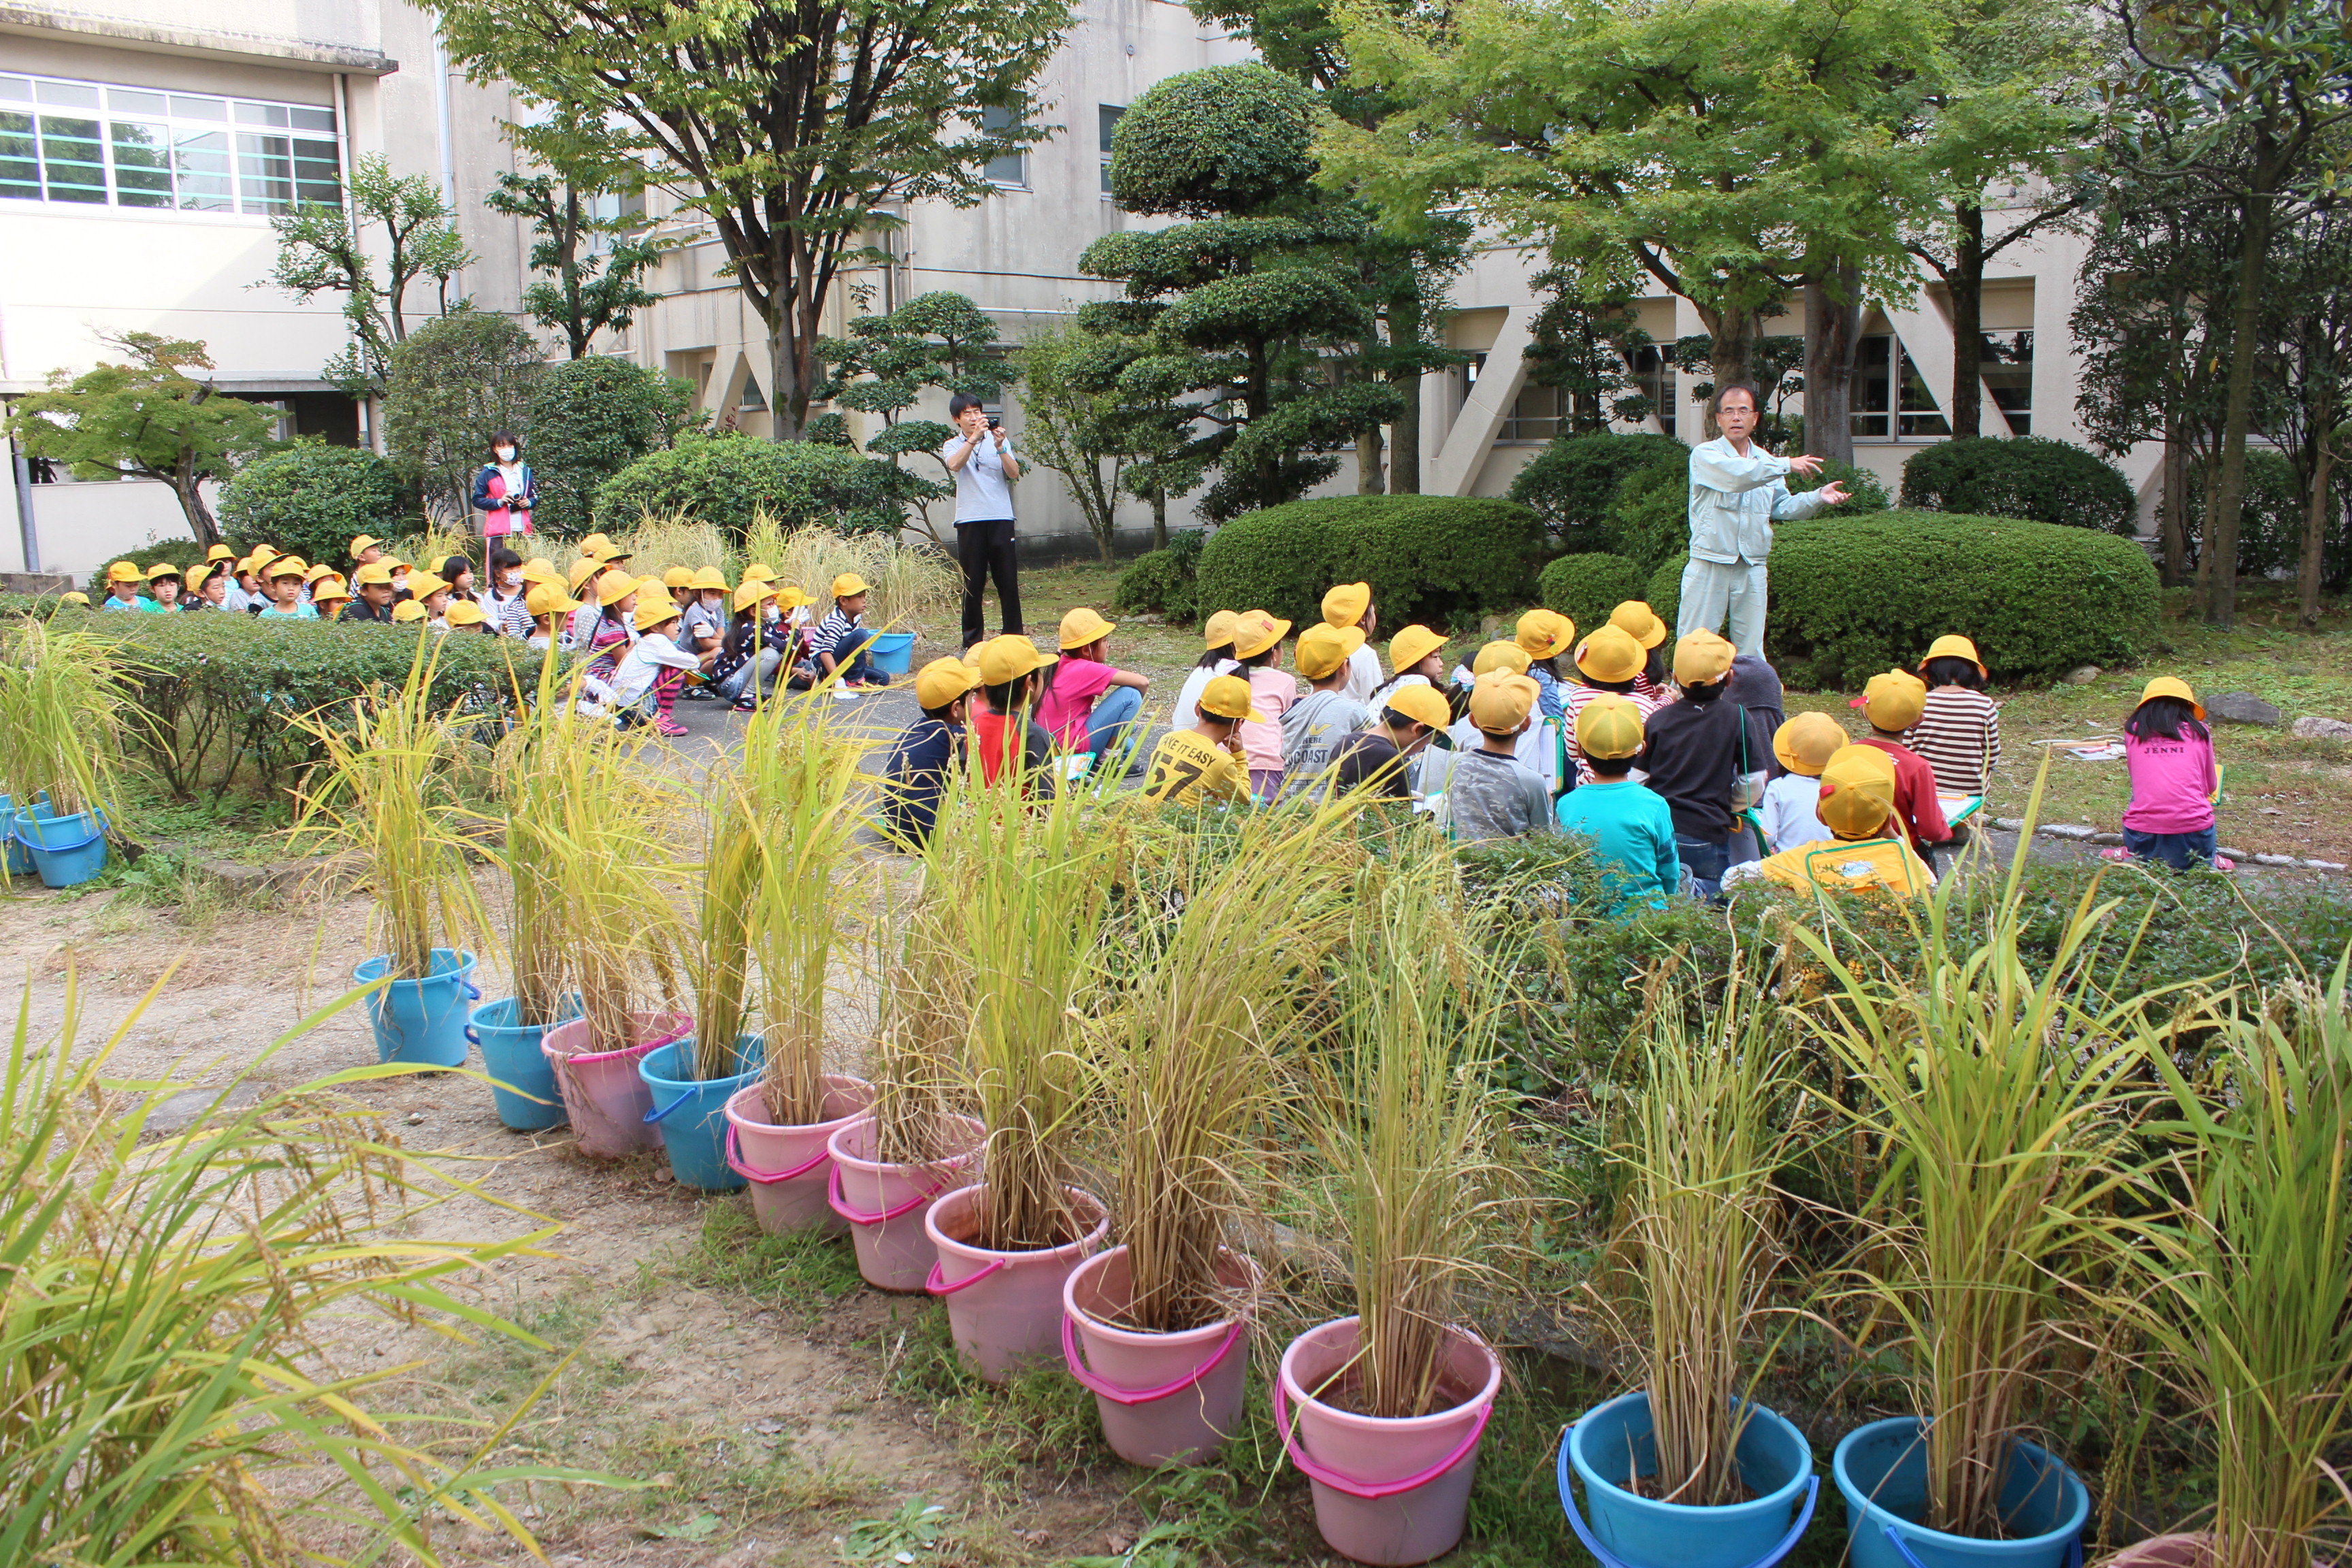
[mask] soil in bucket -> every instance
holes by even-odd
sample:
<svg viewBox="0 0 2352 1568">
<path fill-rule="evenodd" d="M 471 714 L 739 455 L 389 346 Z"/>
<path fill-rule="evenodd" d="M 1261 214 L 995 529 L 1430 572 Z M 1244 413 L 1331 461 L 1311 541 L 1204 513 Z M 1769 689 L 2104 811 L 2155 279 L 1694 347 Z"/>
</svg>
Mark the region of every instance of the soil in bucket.
<svg viewBox="0 0 2352 1568">
<path fill-rule="evenodd" d="M 961 1184 L 985 1133 L 981 1121 L 970 1117 L 953 1117 L 951 1147 L 942 1159 L 925 1164 L 884 1163 L 872 1159 L 877 1127 L 872 1116 L 859 1116 L 833 1132 L 828 1144 L 833 1170 L 829 1204 L 835 1214 L 849 1226 L 862 1277 L 878 1289 L 901 1293 L 921 1293 L 939 1257 L 924 1226 L 929 1208 L 943 1193 Z"/>
<path fill-rule="evenodd" d="M 844 1075 L 827 1075 L 824 1121 L 794 1126 L 770 1123 L 762 1086 L 755 1081 L 734 1094 L 723 1108 L 729 1132 L 727 1161 L 733 1171 L 750 1183 L 754 1212 L 762 1231 L 770 1235 L 812 1230 L 840 1234 L 850 1228 L 828 1205 L 832 1169 L 828 1147 L 833 1135 L 866 1110 L 875 1091 L 866 1080 Z"/>
<path fill-rule="evenodd" d="M 1108 1230 L 1107 1209 L 1098 1198 L 1077 1188 L 1068 1188 L 1081 1230 L 1076 1238 L 1056 1247 L 1020 1251 L 995 1251 L 974 1244 L 980 1226 L 979 1202 L 982 1189 L 975 1184 L 941 1195 L 926 1217 L 926 1229 L 940 1258 L 927 1283 L 932 1293 L 946 1298 L 951 1335 L 960 1353 L 990 1383 L 1001 1383 L 1022 1366 L 1059 1353 L 1063 1314 L 1063 1287 L 1071 1270 L 1101 1247 Z"/>
<path fill-rule="evenodd" d="M 1070 1274 L 1064 1288 L 1065 1354 L 1074 1376 L 1094 1392 L 1107 1444 L 1124 1460 L 1145 1467 L 1207 1462 L 1242 1422 L 1248 1362 L 1249 1309 L 1261 1278 L 1254 1261 L 1228 1251 L 1220 1255 L 1220 1279 L 1234 1302 L 1233 1316 L 1200 1328 L 1151 1333 L 1121 1325 L 1132 1300 L 1129 1249 L 1123 1246 L 1084 1260 Z"/>
<path fill-rule="evenodd" d="M 684 1037 L 693 1026 L 689 1015 L 674 1012 L 629 1014 L 632 1044 L 616 1049 L 590 1051 L 590 1021 L 583 1017 L 549 1028 L 542 1042 L 581 1152 L 593 1157 L 617 1158 L 661 1147 L 659 1131 L 644 1120 L 653 1107 L 652 1093 L 638 1071 L 638 1062 L 654 1049 Z"/>
</svg>

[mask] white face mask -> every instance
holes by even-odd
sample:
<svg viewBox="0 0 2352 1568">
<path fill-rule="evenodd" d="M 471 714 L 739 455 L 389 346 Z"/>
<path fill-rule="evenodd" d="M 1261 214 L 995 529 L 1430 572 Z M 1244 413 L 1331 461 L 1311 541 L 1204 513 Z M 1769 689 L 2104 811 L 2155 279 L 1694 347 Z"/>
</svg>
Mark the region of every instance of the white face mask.
<svg viewBox="0 0 2352 1568">
<path fill-rule="evenodd" d="M 497 449 L 496 456 L 500 463 L 510 463 L 514 461 L 517 454 L 515 449 L 511 447 L 501 447 Z"/>
<path fill-rule="evenodd" d="M 498 574 L 497 581 L 500 592 L 513 592 L 520 579 L 519 571 L 502 571 Z"/>
</svg>

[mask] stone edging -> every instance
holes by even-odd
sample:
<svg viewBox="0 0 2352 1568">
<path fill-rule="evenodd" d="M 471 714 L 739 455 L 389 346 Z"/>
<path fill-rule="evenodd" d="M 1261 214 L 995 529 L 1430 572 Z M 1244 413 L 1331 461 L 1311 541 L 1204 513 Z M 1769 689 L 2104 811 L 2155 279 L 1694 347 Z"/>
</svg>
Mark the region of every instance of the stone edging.
<svg viewBox="0 0 2352 1568">
<path fill-rule="evenodd" d="M 2298 868 L 2322 872 L 2341 873 L 2348 868 L 2342 863 L 2282 855 L 2250 855 L 2242 849 L 2221 845 L 2217 852 L 2235 861 L 2275 868 Z M 2100 832 L 2081 825 L 2044 825 L 2034 829 L 2037 837 L 2052 839 L 2088 843 L 2102 846 L 2120 846 L 2124 841 L 2121 833 Z M 1991 826 L 2005 832 L 2021 832 L 2026 825 L 2021 818 L 1994 818 Z"/>
</svg>

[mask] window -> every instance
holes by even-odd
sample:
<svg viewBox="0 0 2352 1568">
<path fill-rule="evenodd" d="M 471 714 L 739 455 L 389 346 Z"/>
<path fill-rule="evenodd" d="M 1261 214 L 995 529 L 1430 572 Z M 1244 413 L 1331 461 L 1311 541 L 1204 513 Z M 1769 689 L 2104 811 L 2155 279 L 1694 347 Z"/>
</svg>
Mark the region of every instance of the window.
<svg viewBox="0 0 2352 1568">
<path fill-rule="evenodd" d="M 1678 381 L 1673 365 L 1658 347 L 1647 344 L 1634 350 L 1628 365 L 1641 395 L 1650 402 L 1663 432 L 1671 437 L 1676 434 Z"/>
<path fill-rule="evenodd" d="M 332 110 L 0 74 L 0 199 L 263 216 L 310 204 L 341 207 L 339 137 Z"/>
<path fill-rule="evenodd" d="M 984 168 L 984 177 L 1000 187 L 1026 188 L 1028 184 L 1027 151 L 1022 147 L 989 160 Z M 1022 128 L 1010 109 L 982 108 L 981 129 L 985 135 L 1003 135 L 1013 133 Z"/>
<path fill-rule="evenodd" d="M 1098 129 L 1101 193 L 1106 198 L 1112 194 L 1111 163 L 1115 128 L 1126 109 L 1122 106 L 1098 105 Z"/>
<path fill-rule="evenodd" d="M 1983 333 L 1979 377 L 2007 421 L 2012 434 L 2021 436 L 2031 434 L 2031 417 L 2033 331 L 2030 330 Z"/>
<path fill-rule="evenodd" d="M 1566 427 L 1562 417 L 1563 397 L 1560 388 L 1527 384 L 1522 388 L 1503 422 L 1498 437 L 1503 441 L 1548 441 L 1563 433 Z"/>
<path fill-rule="evenodd" d="M 1859 342 L 1850 404 L 1851 431 L 1855 437 L 1887 439 L 1892 420 L 1895 438 L 1949 436 L 1949 428 L 1932 395 L 1896 337 L 1890 333 L 1864 335 Z"/>
</svg>

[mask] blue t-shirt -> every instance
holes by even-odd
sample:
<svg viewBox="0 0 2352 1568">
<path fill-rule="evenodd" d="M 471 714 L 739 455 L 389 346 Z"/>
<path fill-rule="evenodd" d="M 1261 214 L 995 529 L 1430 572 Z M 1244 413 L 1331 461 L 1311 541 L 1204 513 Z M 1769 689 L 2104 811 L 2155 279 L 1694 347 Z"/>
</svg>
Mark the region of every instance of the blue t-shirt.
<svg viewBox="0 0 2352 1568">
<path fill-rule="evenodd" d="M 1612 912 L 1623 913 L 1629 906 L 1664 909 L 1668 895 L 1679 889 L 1681 870 L 1671 809 L 1661 796 L 1641 784 L 1624 780 L 1582 784 L 1559 800 L 1557 818 L 1563 830 L 1594 838 L 1599 860 L 1615 897 Z"/>
<path fill-rule="evenodd" d="M 310 604 L 299 603 L 291 611 L 278 609 L 274 605 L 258 611 L 256 618 L 320 619 L 316 610 Z"/>
<path fill-rule="evenodd" d="M 909 844 L 919 846 L 928 838 L 935 824 L 947 773 L 961 746 L 964 731 L 959 727 L 925 715 L 899 737 L 888 758 L 886 769 L 888 784 L 884 805 L 891 831 Z"/>
</svg>

